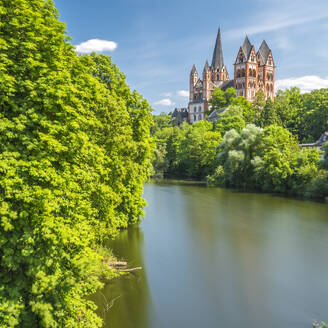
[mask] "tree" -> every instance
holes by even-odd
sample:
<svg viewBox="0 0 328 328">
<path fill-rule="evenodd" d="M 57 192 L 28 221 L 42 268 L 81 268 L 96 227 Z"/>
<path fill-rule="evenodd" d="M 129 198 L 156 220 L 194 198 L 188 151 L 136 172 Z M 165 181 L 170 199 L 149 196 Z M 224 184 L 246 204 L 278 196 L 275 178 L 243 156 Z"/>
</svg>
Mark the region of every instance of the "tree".
<svg viewBox="0 0 328 328">
<path fill-rule="evenodd" d="M 171 116 L 165 113 L 161 113 L 160 115 L 153 115 L 153 121 L 154 123 L 152 127 L 151 128 L 151 134 L 153 135 L 158 131 L 160 130 L 171 126 Z"/>
<path fill-rule="evenodd" d="M 180 160 L 182 167 L 184 168 L 188 178 L 199 179 L 204 179 L 213 169 L 214 161 L 216 154 L 216 150 L 221 140 L 221 136 L 220 133 L 212 131 L 212 123 L 205 121 L 199 121 L 201 122 L 194 123 L 192 127 L 186 134 L 181 145 Z"/>
<path fill-rule="evenodd" d="M 101 245 L 104 240 L 129 224 L 137 221 L 144 205 L 142 197 L 142 184 L 149 171 L 149 158 L 152 148 L 149 131 L 151 121 L 150 108 L 146 101 L 138 94 L 129 90 L 122 75 L 108 57 L 95 55 L 78 57 L 65 35 L 65 26 L 58 21 L 58 14 L 51 1 L 39 0 L 25 0 L 13 1 L 5 0 L 0 3 L 1 32 L 0 59 L 0 107 L 0 195 L 1 199 L 0 250 L 0 320 L 2 327 L 98 327 L 102 325 L 101 319 L 93 311 L 96 305 L 84 298 L 102 286 L 101 278 L 112 278 L 115 274 L 104 262 L 104 257 L 109 255 L 103 251 Z"/>
<path fill-rule="evenodd" d="M 245 126 L 246 125 L 244 120 L 242 116 L 235 115 L 233 116 L 223 116 L 216 122 L 215 123 L 215 128 L 214 126 L 215 131 L 220 132 L 221 135 L 223 135 L 230 130 L 234 129 L 235 130 L 240 133 L 241 131 Z"/>
<path fill-rule="evenodd" d="M 247 124 L 255 123 L 256 119 L 256 113 L 251 103 L 244 97 L 240 96 L 241 97 L 233 98 L 231 101 L 231 105 L 237 106 L 243 109 L 242 114 L 244 119 Z"/>
<path fill-rule="evenodd" d="M 236 98 L 236 89 L 232 87 L 230 87 L 226 89 L 224 93 L 224 96 L 226 100 L 226 104 L 229 105 L 230 105 L 233 98 Z"/>
<path fill-rule="evenodd" d="M 212 106 L 212 110 L 217 109 L 224 108 L 227 104 L 227 102 L 224 91 L 220 88 L 216 88 L 213 92 L 210 100 L 209 101 L 209 102 Z"/>
<path fill-rule="evenodd" d="M 318 169 L 317 164 L 319 160 L 319 153 L 315 150 L 304 150 L 300 149 L 294 136 L 286 129 L 282 127 L 273 125 L 263 128 L 259 128 L 253 125 L 248 125 L 239 133 L 234 130 L 230 130 L 224 135 L 223 139 L 218 148 L 217 162 L 217 166 L 207 178 L 208 182 L 220 185 L 248 190 L 258 190 L 269 192 L 291 193 L 304 195 L 307 191 L 314 178 L 318 177 Z"/>
<path fill-rule="evenodd" d="M 300 132 L 302 128 L 302 119 L 305 108 L 304 109 L 304 104 L 303 97 L 300 92 L 300 88 L 293 88 L 283 91 L 279 90 L 275 98 L 273 105 L 273 111 L 278 114 L 279 120 L 284 128 L 288 129 L 292 134 L 300 136 L 301 140 L 302 138 L 301 134 Z"/>
<path fill-rule="evenodd" d="M 263 134 L 261 138 L 260 148 L 258 152 L 257 151 L 258 160 L 253 161 L 255 168 L 255 177 L 258 186 L 261 186 L 261 189 L 265 191 L 286 192 L 290 189 L 290 185 L 294 171 L 294 163 L 298 149 L 298 145 L 295 139 L 289 131 L 281 127 L 272 125 L 267 127 L 263 130 Z"/>
<path fill-rule="evenodd" d="M 271 125 L 277 125 L 282 126 L 282 123 L 280 117 L 277 112 L 273 102 L 269 99 L 268 99 L 265 104 L 256 122 L 258 126 L 265 127 Z"/>
<path fill-rule="evenodd" d="M 212 96 L 209 102 L 212 106 L 212 111 L 215 109 L 220 109 L 229 106 L 232 102 L 233 100 L 236 96 L 236 91 L 233 87 L 229 87 L 231 88 L 227 88 L 224 92 L 221 88 L 217 88 L 213 91 Z"/>
<path fill-rule="evenodd" d="M 310 141 L 315 141 L 321 136 L 323 132 L 328 131 L 328 89 L 321 89 L 319 90 L 314 90 L 309 94 L 305 96 L 305 106 L 306 110 L 304 119 L 304 123 L 301 135 L 302 139 L 307 139 Z"/>
</svg>

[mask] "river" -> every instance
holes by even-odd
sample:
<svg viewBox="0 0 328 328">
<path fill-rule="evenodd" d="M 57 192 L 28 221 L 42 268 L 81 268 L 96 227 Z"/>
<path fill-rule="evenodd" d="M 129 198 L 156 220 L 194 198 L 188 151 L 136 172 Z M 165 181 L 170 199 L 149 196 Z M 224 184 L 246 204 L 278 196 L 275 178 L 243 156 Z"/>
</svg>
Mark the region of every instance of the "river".
<svg viewBox="0 0 328 328">
<path fill-rule="evenodd" d="M 99 314 L 104 318 L 106 328 L 210 328 L 214 327 L 235 328 L 310 328 L 313 319 L 328 321 L 328 204 L 292 199 L 264 194 L 244 193 L 192 184 L 166 183 L 147 183 L 143 192 L 148 204 L 142 225 L 133 227 L 123 232 L 118 239 L 109 242 L 114 252 L 119 258 L 127 260 L 131 267 L 142 266 L 143 270 L 112 281 L 96 296 Z"/>
</svg>

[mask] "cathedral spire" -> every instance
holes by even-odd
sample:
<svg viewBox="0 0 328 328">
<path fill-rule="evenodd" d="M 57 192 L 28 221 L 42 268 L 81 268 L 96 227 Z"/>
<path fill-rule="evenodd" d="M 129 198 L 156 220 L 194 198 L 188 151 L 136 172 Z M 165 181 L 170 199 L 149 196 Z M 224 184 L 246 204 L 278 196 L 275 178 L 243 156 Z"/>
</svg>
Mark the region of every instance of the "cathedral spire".
<svg viewBox="0 0 328 328">
<path fill-rule="evenodd" d="M 218 67 L 221 70 L 224 66 L 223 53 L 222 49 L 221 36 L 220 27 L 219 27 L 216 41 L 215 48 L 213 53 L 212 66 L 213 69 Z"/>
<path fill-rule="evenodd" d="M 207 71 L 209 69 L 209 65 L 207 59 L 204 67 L 204 71 Z"/>
<path fill-rule="evenodd" d="M 247 61 L 249 58 L 249 57 L 251 50 L 252 46 L 247 35 L 246 36 L 244 42 L 242 46 L 243 51 L 246 58 Z"/>
</svg>

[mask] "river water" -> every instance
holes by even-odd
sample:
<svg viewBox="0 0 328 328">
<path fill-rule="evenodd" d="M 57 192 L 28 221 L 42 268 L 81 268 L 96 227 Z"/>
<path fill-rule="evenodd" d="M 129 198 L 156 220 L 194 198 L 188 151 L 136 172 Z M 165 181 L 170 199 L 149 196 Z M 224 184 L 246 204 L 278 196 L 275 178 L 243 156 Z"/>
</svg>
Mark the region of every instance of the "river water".
<svg viewBox="0 0 328 328">
<path fill-rule="evenodd" d="M 262 194 L 242 193 L 221 189 L 189 184 L 167 183 L 146 183 L 144 194 L 148 204 L 145 219 L 139 227 L 133 227 L 122 233 L 119 238 L 109 243 L 115 254 L 128 261 L 130 267 L 143 266 L 142 270 L 113 281 L 96 295 L 99 313 L 104 319 L 106 328 L 210 328 L 214 327 L 235 328 L 310 328 L 313 319 L 328 321 L 328 205 Z"/>
</svg>

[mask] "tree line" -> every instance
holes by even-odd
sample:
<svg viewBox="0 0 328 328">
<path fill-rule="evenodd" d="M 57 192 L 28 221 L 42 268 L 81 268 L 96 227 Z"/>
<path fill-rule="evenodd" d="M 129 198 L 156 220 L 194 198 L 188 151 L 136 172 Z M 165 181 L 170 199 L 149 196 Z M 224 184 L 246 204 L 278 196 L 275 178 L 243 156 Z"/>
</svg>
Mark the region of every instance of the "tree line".
<svg viewBox="0 0 328 328">
<path fill-rule="evenodd" d="M 113 256 L 101 246 L 106 239 L 117 234 L 119 230 L 138 221 L 143 214 L 142 185 L 149 172 L 153 143 L 149 131 L 152 120 L 148 103 L 136 92 L 130 90 L 123 75 L 107 56 L 94 54 L 78 56 L 51 0 L 1 0 L 0 5 L 0 131 L 0 327 L 84 327 L 93 328 L 102 326 L 102 320 L 94 312 L 95 304 L 86 298 L 103 285 L 103 278 L 111 278 L 116 274 L 105 262 Z"/>
<path fill-rule="evenodd" d="M 328 128 L 328 89 L 315 90 L 309 93 L 302 94 L 298 88 L 292 88 L 288 90 L 278 92 L 274 101 L 266 100 L 262 92 L 257 93 L 255 101 L 251 104 L 243 97 L 236 97 L 235 89 L 231 88 L 224 91 L 218 88 L 213 93 L 211 100 L 211 110 L 207 115 L 216 110 L 227 109 L 218 113 L 218 120 L 214 122 L 203 121 L 197 122 L 191 125 L 185 122 L 179 127 L 173 126 L 169 115 L 163 114 L 154 117 L 154 125 L 151 130 L 156 142 L 156 147 L 153 159 L 153 175 L 187 179 L 206 180 L 209 184 L 246 190 L 255 190 L 267 192 L 273 192 L 296 195 L 305 197 L 322 198 L 328 196 L 328 145 L 325 146 L 323 155 L 316 149 L 300 148 L 299 143 L 316 141 Z"/>
</svg>

